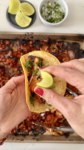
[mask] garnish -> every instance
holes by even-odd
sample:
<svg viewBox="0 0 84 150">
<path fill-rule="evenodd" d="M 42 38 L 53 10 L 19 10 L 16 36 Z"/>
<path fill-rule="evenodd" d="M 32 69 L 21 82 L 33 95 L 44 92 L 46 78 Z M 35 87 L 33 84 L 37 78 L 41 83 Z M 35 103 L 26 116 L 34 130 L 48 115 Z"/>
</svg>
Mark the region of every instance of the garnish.
<svg viewBox="0 0 84 150">
<path fill-rule="evenodd" d="M 45 88 L 49 88 L 52 87 L 54 81 L 53 80 L 52 74 L 51 76 L 48 72 L 42 71 L 41 72 L 41 76 L 42 80 L 41 81 L 37 83 L 37 87 L 38 86 Z"/>
<path fill-rule="evenodd" d="M 33 66 L 33 62 L 29 60 L 28 60 L 25 65 L 25 66 L 28 70 L 29 72 L 30 70 Z"/>
</svg>

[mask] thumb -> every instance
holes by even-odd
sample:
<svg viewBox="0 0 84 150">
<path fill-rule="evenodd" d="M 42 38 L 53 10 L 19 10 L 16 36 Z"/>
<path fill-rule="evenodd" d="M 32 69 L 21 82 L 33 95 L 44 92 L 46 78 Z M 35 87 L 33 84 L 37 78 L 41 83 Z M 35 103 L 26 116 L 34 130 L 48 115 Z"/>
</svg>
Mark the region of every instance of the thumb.
<svg viewBox="0 0 84 150">
<path fill-rule="evenodd" d="M 24 75 L 23 75 L 16 77 L 12 77 L 3 87 L 4 90 L 6 90 L 6 92 L 11 92 L 19 85 L 24 82 Z"/>
<path fill-rule="evenodd" d="M 50 104 L 57 109 L 58 109 L 66 118 L 69 111 L 70 110 L 72 109 L 72 105 L 74 105 L 71 103 L 74 103 L 65 97 L 61 96 L 53 91 L 54 90 L 49 89 L 45 89 L 37 87 L 34 89 L 34 92 L 40 96 L 44 99 L 45 99 L 48 104 Z"/>
</svg>

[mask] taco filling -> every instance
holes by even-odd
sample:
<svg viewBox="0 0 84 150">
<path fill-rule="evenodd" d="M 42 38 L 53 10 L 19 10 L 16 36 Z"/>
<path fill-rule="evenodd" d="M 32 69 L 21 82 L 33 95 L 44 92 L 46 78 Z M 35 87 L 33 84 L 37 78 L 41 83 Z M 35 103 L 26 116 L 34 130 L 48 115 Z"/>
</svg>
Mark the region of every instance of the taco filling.
<svg viewBox="0 0 84 150">
<path fill-rule="evenodd" d="M 25 65 L 25 66 L 27 69 L 29 73 L 28 75 L 29 87 L 31 95 L 30 96 L 30 100 L 33 105 L 34 103 L 33 104 L 34 99 L 38 101 L 38 103 L 41 103 L 39 104 L 44 103 L 45 103 L 45 100 L 43 99 L 39 96 L 34 93 L 34 90 L 37 84 L 37 82 L 40 82 L 42 80 L 40 72 L 40 68 L 44 67 L 43 66 L 43 59 L 39 57 L 34 56 L 30 55 L 32 56 L 28 56 L 28 59 Z"/>
<path fill-rule="evenodd" d="M 34 112 L 39 113 L 51 110 L 51 109 L 55 109 L 51 105 L 47 104 L 45 100 L 36 94 L 35 94 L 34 90 L 36 86 L 41 85 L 43 86 L 46 82 L 46 86 L 42 87 L 45 88 L 49 88 L 53 90 L 57 93 L 61 95 L 64 95 L 66 91 L 66 82 L 62 79 L 58 77 L 55 77 L 46 72 L 46 73 L 42 74 L 42 71 L 40 70 L 42 67 L 46 67 L 52 65 L 59 65 L 60 63 L 58 59 L 56 57 L 49 53 L 44 51 L 33 51 L 29 53 L 22 56 L 20 60 L 21 62 L 22 67 L 24 72 L 25 78 L 25 86 L 26 98 L 26 102 L 30 110 L 30 111 Z M 45 80 L 43 80 L 43 76 L 45 76 Z"/>
</svg>

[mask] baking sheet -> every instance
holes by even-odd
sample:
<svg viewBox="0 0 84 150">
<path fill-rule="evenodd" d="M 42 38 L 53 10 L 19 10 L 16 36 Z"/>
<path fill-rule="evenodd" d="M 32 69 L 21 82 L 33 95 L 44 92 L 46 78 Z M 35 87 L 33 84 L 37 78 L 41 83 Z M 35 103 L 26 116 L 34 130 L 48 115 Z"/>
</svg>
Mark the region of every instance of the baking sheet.
<svg viewBox="0 0 84 150">
<path fill-rule="evenodd" d="M 39 34 L 35 33 L 23 33 L 25 34 L 21 33 L 0 33 L 0 39 L 27 39 L 34 40 L 38 39 L 40 40 L 44 40 L 48 39 L 48 38 L 57 40 L 58 41 L 63 41 L 76 42 L 80 43 L 81 49 L 84 50 L 84 35 L 70 34 L 49 34 L 37 33 Z M 33 137 L 28 135 L 29 136 L 22 136 L 16 135 L 18 136 L 11 135 L 8 139 L 8 141 L 17 142 L 60 142 L 67 143 L 69 142 L 74 143 L 72 142 L 79 143 L 84 143 L 84 141 L 81 137 L 77 136 L 74 132 L 74 134 L 72 134 L 69 136 L 54 136 L 47 134 L 42 135 L 38 137 L 34 137 L 33 139 Z M 84 52 L 83 53 L 84 55 Z"/>
</svg>

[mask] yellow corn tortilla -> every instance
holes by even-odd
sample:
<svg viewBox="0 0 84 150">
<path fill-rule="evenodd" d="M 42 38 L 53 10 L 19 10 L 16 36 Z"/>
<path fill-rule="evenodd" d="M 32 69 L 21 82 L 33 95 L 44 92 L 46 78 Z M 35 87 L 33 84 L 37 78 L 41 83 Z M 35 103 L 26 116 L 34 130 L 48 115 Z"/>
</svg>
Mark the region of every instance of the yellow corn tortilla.
<svg viewBox="0 0 84 150">
<path fill-rule="evenodd" d="M 26 102 L 31 112 L 40 113 L 53 109 L 54 109 L 52 106 L 47 104 L 48 103 L 42 104 L 44 103 L 40 104 L 38 104 L 40 103 L 36 100 L 33 101 L 33 105 L 32 102 L 30 100 L 30 92 L 28 82 L 28 71 L 26 67 L 25 66 L 27 60 L 28 62 L 28 56 L 35 56 L 39 57 L 43 59 L 43 63 L 46 68 L 46 66 L 55 65 L 59 65 L 60 63 L 58 59 L 56 57 L 49 53 L 44 51 L 33 51 L 29 53 L 22 56 L 21 56 L 20 60 L 23 70 L 25 77 L 25 88 L 26 98 Z M 62 79 L 61 79 L 58 77 L 55 78 L 56 84 L 56 85 L 55 89 L 58 94 L 63 95 L 65 94 L 66 88 L 66 82 Z"/>
</svg>

